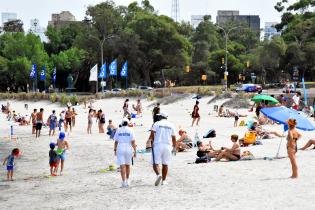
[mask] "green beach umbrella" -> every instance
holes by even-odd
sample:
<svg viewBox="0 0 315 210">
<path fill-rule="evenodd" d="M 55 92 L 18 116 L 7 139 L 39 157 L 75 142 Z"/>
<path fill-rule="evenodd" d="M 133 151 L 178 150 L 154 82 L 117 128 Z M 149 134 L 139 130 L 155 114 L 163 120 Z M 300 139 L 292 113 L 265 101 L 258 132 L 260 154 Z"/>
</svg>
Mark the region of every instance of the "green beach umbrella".
<svg viewBox="0 0 315 210">
<path fill-rule="evenodd" d="M 251 101 L 258 102 L 268 101 L 270 105 L 271 104 L 278 104 L 279 102 L 279 101 L 272 97 L 268 95 L 258 95 L 254 96 L 251 100 Z"/>
</svg>

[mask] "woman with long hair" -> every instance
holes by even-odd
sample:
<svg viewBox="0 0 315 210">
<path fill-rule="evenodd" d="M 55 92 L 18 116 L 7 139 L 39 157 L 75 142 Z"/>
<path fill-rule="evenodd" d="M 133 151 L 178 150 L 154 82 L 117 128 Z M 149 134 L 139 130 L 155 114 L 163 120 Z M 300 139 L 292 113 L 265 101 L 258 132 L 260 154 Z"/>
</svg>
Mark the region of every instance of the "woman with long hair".
<svg viewBox="0 0 315 210">
<path fill-rule="evenodd" d="M 301 136 L 301 135 L 296 129 L 296 127 L 297 123 L 295 119 L 290 119 L 287 121 L 289 129 L 287 139 L 287 150 L 288 156 L 290 160 L 292 168 L 292 176 L 289 178 L 297 178 L 298 176 L 298 169 L 296 161 L 296 155 L 295 157 L 297 150 L 297 141 Z"/>
</svg>

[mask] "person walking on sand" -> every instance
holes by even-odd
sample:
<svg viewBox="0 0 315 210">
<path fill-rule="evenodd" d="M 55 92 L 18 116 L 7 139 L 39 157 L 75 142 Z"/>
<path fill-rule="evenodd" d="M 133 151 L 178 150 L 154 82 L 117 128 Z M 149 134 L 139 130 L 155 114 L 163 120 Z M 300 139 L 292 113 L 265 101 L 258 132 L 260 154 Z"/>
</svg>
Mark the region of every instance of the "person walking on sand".
<svg viewBox="0 0 315 210">
<path fill-rule="evenodd" d="M 105 115 L 102 111 L 101 109 L 98 111 L 97 118 L 99 130 L 99 133 L 105 133 L 104 129 L 105 121 Z"/>
<path fill-rule="evenodd" d="M 123 117 L 126 117 L 132 114 L 130 112 L 129 109 L 129 99 L 126 99 L 123 106 L 123 110 L 124 114 Z"/>
<path fill-rule="evenodd" d="M 36 121 L 37 109 L 34 109 L 33 112 L 30 117 L 30 122 L 32 122 L 32 134 L 35 134 L 36 128 Z"/>
<path fill-rule="evenodd" d="M 159 115 L 161 120 L 155 123 L 154 124 L 151 130 L 150 139 L 153 143 L 152 152 L 152 159 L 153 169 L 157 176 L 155 183 L 155 186 L 158 186 L 162 179 L 162 185 L 166 185 L 166 179 L 168 172 L 168 166 L 170 162 L 172 154 L 176 155 L 176 136 L 174 126 L 168 120 L 168 114 L 161 111 Z M 160 164 L 162 164 L 162 177 L 160 174 Z"/>
<path fill-rule="evenodd" d="M 117 156 L 117 161 L 120 166 L 121 177 L 122 179 L 122 183 L 121 187 L 124 188 L 129 186 L 130 168 L 130 166 L 132 162 L 132 157 L 136 157 L 136 148 L 135 137 L 134 133 L 132 129 L 128 127 L 128 122 L 125 118 L 122 123 L 122 127 L 118 128 L 115 134 L 114 139 L 115 140 L 114 149 L 115 156 Z"/>
<path fill-rule="evenodd" d="M 297 144 L 297 140 L 300 139 L 301 135 L 296 129 L 296 126 L 297 124 L 295 119 L 290 119 L 287 121 L 289 129 L 287 139 L 287 150 L 288 156 L 290 160 L 292 168 L 292 176 L 289 178 L 298 178 L 298 167 L 296 161 Z"/>
<path fill-rule="evenodd" d="M 36 130 L 35 135 L 36 133 L 36 138 L 39 138 L 40 136 L 41 131 L 43 123 L 43 116 L 44 110 L 45 109 L 41 108 L 39 113 L 36 114 Z"/>
<path fill-rule="evenodd" d="M 199 106 L 199 101 L 196 101 L 196 105 L 195 103 L 192 114 L 192 119 L 193 117 L 192 124 L 192 128 L 194 125 L 195 121 L 197 121 L 196 124 L 198 127 L 200 119 L 199 111 L 199 107 L 198 104 Z"/>
<path fill-rule="evenodd" d="M 20 149 L 16 148 L 12 150 L 11 154 L 4 159 L 3 165 L 7 164 L 6 165 L 7 171 L 7 179 L 9 182 L 9 180 L 13 181 L 14 162 L 15 157 L 19 156 L 19 150 Z"/>
<path fill-rule="evenodd" d="M 57 166 L 55 170 L 55 173 L 59 172 L 58 171 L 59 163 L 61 167 L 60 171 L 60 175 L 61 177 L 63 172 L 64 166 L 64 162 L 66 158 L 66 150 L 69 150 L 69 145 L 67 141 L 65 139 L 65 134 L 64 132 L 60 132 L 59 137 L 57 141 Z"/>
<path fill-rule="evenodd" d="M 77 114 L 74 108 L 72 108 L 72 126 L 74 129 L 76 122 L 76 116 Z"/>
<path fill-rule="evenodd" d="M 65 125 L 65 132 L 69 131 L 68 130 L 68 125 L 70 128 L 70 133 L 72 130 L 72 118 L 73 116 L 72 111 L 70 106 L 68 106 L 68 108 L 66 112 L 65 113 L 65 122 L 66 120 Z"/>
<path fill-rule="evenodd" d="M 92 109 L 90 109 L 88 115 L 88 123 L 87 132 L 88 134 L 92 134 L 92 126 L 93 122 L 94 110 Z"/>
<path fill-rule="evenodd" d="M 51 115 L 49 117 L 47 121 L 49 122 L 49 136 L 52 136 L 50 135 L 54 136 L 55 134 L 55 130 L 57 126 L 57 117 L 55 113 L 55 110 L 53 110 Z"/>
<path fill-rule="evenodd" d="M 234 123 L 234 127 L 237 127 L 238 125 L 239 115 L 237 110 L 235 113 L 234 120 L 235 118 Z"/>
<path fill-rule="evenodd" d="M 160 112 L 160 103 L 157 103 L 152 112 L 153 122 L 154 123 L 158 121 L 159 121 L 159 116 L 158 115 Z"/>
</svg>

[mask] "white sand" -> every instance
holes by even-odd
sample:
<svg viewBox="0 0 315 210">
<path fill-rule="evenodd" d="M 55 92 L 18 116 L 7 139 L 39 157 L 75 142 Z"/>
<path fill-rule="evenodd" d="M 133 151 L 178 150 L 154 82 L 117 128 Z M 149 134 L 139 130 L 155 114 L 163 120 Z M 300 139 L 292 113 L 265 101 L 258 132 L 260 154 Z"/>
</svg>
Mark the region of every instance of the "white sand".
<svg viewBox="0 0 315 210">
<path fill-rule="evenodd" d="M 131 187 L 127 189 L 120 189 L 121 180 L 119 173 L 115 172 L 102 173 L 98 171 L 115 162 L 115 158 L 113 154 L 113 142 L 108 140 L 106 134 L 101 135 L 97 133 L 97 125 L 93 124 L 93 136 L 86 135 L 87 117 L 87 111 L 78 106 L 77 125 L 69 136 L 70 150 L 67 154 L 64 176 L 52 178 L 45 177 L 49 174 L 48 155 L 50 142 L 55 141 L 56 137 L 43 136 L 38 140 L 31 136 L 31 128 L 15 126 L 15 131 L 18 136 L 27 138 L 20 139 L 17 143 L 8 141 L 9 123 L 4 120 L 5 116 L 0 113 L 0 127 L 1 131 L 0 154 L 1 159 L 8 154 L 12 148 L 18 146 L 22 152 L 22 157 L 16 160 L 15 182 L 5 182 L 6 171 L 4 166 L 0 172 L 0 209 L 149 209 L 282 209 L 315 209 L 314 197 L 315 175 L 315 151 L 298 152 L 297 157 L 300 176 L 297 180 L 288 179 L 291 172 L 289 160 L 285 159 L 269 161 L 261 160 L 211 163 L 207 164 L 187 164 L 195 161 L 196 150 L 178 154 L 173 158 L 167 186 L 154 187 L 155 175 L 150 165 L 150 155 L 137 155 L 131 176 Z M 247 128 L 243 127 L 233 128 L 234 119 L 220 118 L 208 114 L 213 108 L 213 104 L 207 105 L 209 98 L 201 99 L 200 109 L 202 118 L 200 126 L 196 128 L 190 128 L 191 121 L 190 114 L 195 101 L 189 98 L 167 106 L 162 106 L 162 110 L 169 112 L 169 120 L 174 123 L 178 129 L 181 125 L 193 137 L 197 129 L 201 137 L 209 128 L 214 128 L 217 132 L 217 138 L 212 140 L 213 144 L 217 148 L 230 145 L 229 136 L 234 133 L 242 136 Z M 106 115 L 106 120 L 113 119 L 116 125 L 121 121 L 123 99 L 107 99 L 95 102 L 95 109 L 102 108 Z M 151 111 L 146 107 L 152 103 L 143 100 L 144 116 L 140 121 L 145 125 L 141 127 L 135 127 L 138 149 L 143 149 L 149 134 L 148 129 L 151 124 Z M 276 138 L 271 140 L 264 140 L 262 146 L 253 146 L 241 150 L 250 150 L 256 157 L 275 156 L 280 139 Z M 29 103 L 29 115 L 33 108 L 45 108 L 45 120 L 49 115 L 52 109 L 56 109 L 58 114 L 62 107 L 57 104 L 51 104 L 47 102 Z M 11 101 L 13 108 L 19 113 L 26 113 L 23 102 Z M 303 137 L 298 143 L 299 148 L 311 137 L 314 132 L 302 132 Z M 286 156 L 285 140 L 281 147 L 280 156 Z M 276 125 L 273 129 L 281 131 L 282 127 Z M 43 129 L 43 134 L 47 135 L 49 129 Z M 240 110 L 242 114 L 248 110 Z"/>
</svg>

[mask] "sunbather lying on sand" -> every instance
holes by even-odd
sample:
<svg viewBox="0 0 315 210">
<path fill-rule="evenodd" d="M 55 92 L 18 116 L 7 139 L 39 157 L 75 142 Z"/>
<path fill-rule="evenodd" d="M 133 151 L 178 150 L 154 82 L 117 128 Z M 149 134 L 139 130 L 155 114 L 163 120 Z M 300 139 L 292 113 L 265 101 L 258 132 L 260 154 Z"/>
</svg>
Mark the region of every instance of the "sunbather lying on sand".
<svg viewBox="0 0 315 210">
<path fill-rule="evenodd" d="M 197 142 L 198 149 L 197 154 L 198 157 L 201 157 L 205 155 L 205 153 L 208 157 L 213 158 L 217 157 L 220 152 L 220 150 L 216 150 L 212 147 L 211 142 L 210 140 L 209 143 L 210 144 L 206 144 L 202 142 Z"/>
<path fill-rule="evenodd" d="M 258 134 L 257 135 L 262 137 L 266 139 L 272 138 L 273 137 L 270 135 L 274 135 L 278 137 L 285 137 L 284 135 L 279 133 L 275 131 L 269 131 L 265 129 L 264 129 L 260 126 L 259 126 L 257 122 L 254 122 L 251 128 L 249 128 L 250 131 L 254 131 Z"/>
</svg>

